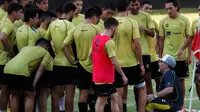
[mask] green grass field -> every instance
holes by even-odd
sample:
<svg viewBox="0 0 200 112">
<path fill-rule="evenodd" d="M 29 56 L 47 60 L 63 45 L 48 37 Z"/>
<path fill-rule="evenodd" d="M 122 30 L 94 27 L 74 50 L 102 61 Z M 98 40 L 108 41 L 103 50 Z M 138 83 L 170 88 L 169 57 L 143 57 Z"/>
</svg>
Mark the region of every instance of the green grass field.
<svg viewBox="0 0 200 112">
<path fill-rule="evenodd" d="M 136 112 L 135 107 L 134 97 L 133 95 L 132 88 L 134 88 L 130 86 L 129 88 L 128 95 L 128 99 L 127 103 L 128 107 L 128 112 Z M 182 9 L 181 11 L 183 15 L 184 15 L 189 18 L 191 24 L 194 19 L 198 18 L 198 16 L 197 9 Z M 188 90 L 191 84 L 192 68 L 192 66 L 190 66 L 190 78 L 186 79 L 186 91 L 185 102 L 184 107 L 187 108 L 189 107 L 189 102 L 190 92 L 189 94 Z M 158 23 L 165 15 L 166 17 L 166 11 L 162 10 L 156 10 L 155 13 L 154 11 L 152 16 L 154 20 L 155 19 Z M 193 109 L 200 110 L 200 106 L 199 105 L 200 103 L 198 98 L 196 94 L 196 88 L 194 88 L 193 103 Z M 77 90 L 76 89 L 75 104 L 75 112 L 78 112 L 78 105 L 77 107 L 78 95 L 79 91 Z M 48 112 L 52 111 L 51 110 L 51 101 L 49 100 L 48 108 Z M 154 81 L 153 82 L 154 84 Z M 154 89 L 155 91 L 155 88 Z"/>
</svg>

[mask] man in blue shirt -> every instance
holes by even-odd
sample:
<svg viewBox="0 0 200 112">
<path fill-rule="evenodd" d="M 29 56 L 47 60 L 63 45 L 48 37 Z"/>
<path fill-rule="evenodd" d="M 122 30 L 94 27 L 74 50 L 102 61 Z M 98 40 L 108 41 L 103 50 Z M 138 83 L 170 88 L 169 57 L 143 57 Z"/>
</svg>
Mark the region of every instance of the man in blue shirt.
<svg viewBox="0 0 200 112">
<path fill-rule="evenodd" d="M 173 57 L 169 55 L 165 55 L 161 60 L 160 58 L 159 67 L 159 71 L 163 74 L 163 78 L 159 89 L 159 92 L 153 95 L 154 94 L 150 94 L 146 97 L 148 102 L 146 107 L 146 111 L 151 112 L 157 111 L 162 112 L 175 112 L 179 110 L 181 110 L 182 106 L 183 106 L 181 88 L 180 82 L 174 70 L 172 69 L 176 66 L 176 62 Z"/>
</svg>

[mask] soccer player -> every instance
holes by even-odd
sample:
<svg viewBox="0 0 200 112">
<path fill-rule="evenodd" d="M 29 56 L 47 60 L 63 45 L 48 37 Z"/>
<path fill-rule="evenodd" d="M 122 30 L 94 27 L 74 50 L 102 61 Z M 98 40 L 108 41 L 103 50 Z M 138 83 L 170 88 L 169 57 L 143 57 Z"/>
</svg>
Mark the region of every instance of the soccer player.
<svg viewBox="0 0 200 112">
<path fill-rule="evenodd" d="M 142 59 L 142 51 L 140 43 L 139 27 L 136 21 L 132 19 L 127 17 L 127 13 L 128 3 L 124 0 L 120 0 L 117 4 L 117 8 L 118 14 L 116 18 L 118 20 L 119 24 L 116 35 L 113 39 L 115 41 L 116 47 L 116 57 L 118 61 L 129 81 L 128 82 L 129 85 L 135 85 L 138 89 L 139 99 L 138 104 L 139 102 L 139 112 L 144 112 L 145 103 L 145 99 L 144 96 L 146 95 L 145 84 L 143 76 L 145 72 L 145 71 Z M 120 112 L 123 112 L 122 99 L 124 88 L 123 81 L 118 73 L 116 73 L 115 76 L 115 85 L 117 89 L 117 91 L 119 95 L 119 102 Z M 128 88 L 127 85 L 124 87 Z"/>
<path fill-rule="evenodd" d="M 1 34 L 0 35 L 1 42 L 0 43 L 0 51 L 2 55 L 0 57 L 0 73 L 0 78 L 4 75 L 3 72 L 4 67 L 7 62 L 15 55 L 13 51 L 14 39 L 15 36 L 14 27 L 13 23 L 17 20 L 21 18 L 22 14 L 22 6 L 16 3 L 13 3 L 8 6 L 8 16 L 4 18 L 1 22 L 0 27 Z M 0 99 L 0 111 L 6 111 L 9 98 L 9 93 L 7 89 L 7 87 L 3 81 L 3 80 L 0 79 L 1 80 L 0 83 L 1 88 Z"/>
<path fill-rule="evenodd" d="M 37 24 L 39 21 L 39 16 L 38 16 L 40 12 L 41 11 L 35 8 L 30 8 L 26 10 L 25 9 L 24 16 L 24 23 L 25 21 L 24 25 L 23 25 L 19 28 L 18 29 L 16 33 L 16 44 L 19 52 L 23 47 L 30 46 L 34 46 L 37 41 L 38 40 L 42 37 L 39 37 L 37 32 L 35 28 L 36 28 Z"/>
<path fill-rule="evenodd" d="M 159 70 L 163 75 L 162 81 L 159 90 L 156 94 L 150 94 L 146 96 L 148 103 L 146 107 L 146 111 L 149 112 L 163 111 L 168 112 L 175 112 L 180 111 L 183 105 L 181 86 L 180 80 L 178 78 L 175 71 L 172 69 L 176 66 L 176 62 L 173 57 L 169 55 L 165 55 L 161 60 L 160 58 L 159 66 Z"/>
<path fill-rule="evenodd" d="M 150 67 L 151 65 L 151 78 L 155 80 L 156 84 L 156 91 L 159 87 L 160 83 L 162 74 L 159 72 L 158 71 L 159 68 L 158 63 L 157 51 L 159 51 L 155 49 L 159 48 L 158 42 L 159 44 L 158 30 L 159 30 L 157 22 L 154 19 L 153 21 L 154 28 L 155 30 L 155 35 L 156 33 L 155 37 L 152 37 L 148 36 L 147 39 L 150 52 L 151 60 Z M 145 11 L 143 12 L 151 13 L 152 11 L 152 5 L 151 1 L 145 0 L 147 1 L 143 1 L 141 4 L 141 10 Z M 155 43 L 156 40 L 156 45 Z"/>
<path fill-rule="evenodd" d="M 73 18 L 72 22 L 74 25 L 75 26 L 76 26 L 84 21 L 85 18 L 83 17 L 85 16 L 80 13 L 83 7 L 83 0 L 72 0 L 72 2 L 77 8 L 74 14 L 74 18 Z"/>
<path fill-rule="evenodd" d="M 189 39 L 188 37 L 184 44 L 181 48 L 178 55 L 179 59 L 182 59 L 182 56 L 185 49 L 190 46 L 196 33 L 196 32 L 200 26 L 200 5 L 198 8 L 199 18 L 194 20 L 192 23 L 191 33 L 191 37 Z M 200 65 L 198 62 L 197 66 L 196 75 L 195 79 L 196 87 L 197 94 L 200 99 Z"/>
<path fill-rule="evenodd" d="M 104 4 L 102 8 L 102 13 L 100 23 L 99 21 L 98 26 L 100 26 L 103 31 L 104 29 L 104 22 L 105 20 L 110 18 L 114 15 L 116 11 L 116 7 L 114 3 L 110 2 L 108 2 Z"/>
<path fill-rule="evenodd" d="M 185 91 L 185 79 L 189 77 L 188 64 L 190 64 L 191 58 L 191 49 L 189 46 L 188 50 L 184 50 L 183 55 L 181 59 L 178 59 L 178 53 L 182 46 L 186 40 L 190 35 L 190 25 L 189 20 L 185 17 L 183 15 L 179 14 L 179 10 L 180 8 L 178 3 L 177 0 L 167 0 L 165 3 L 165 7 L 168 12 L 168 16 L 164 18 L 160 21 L 159 28 L 160 44 L 159 57 L 162 57 L 162 55 L 168 54 L 174 57 L 176 61 L 176 67 L 174 68 L 178 77 L 179 78 L 181 82 L 181 85 L 183 96 L 182 100 L 183 99 L 184 101 Z"/>
<path fill-rule="evenodd" d="M 8 9 L 9 4 L 16 2 L 18 1 L 16 0 L 1 0 L 0 13 L 0 20 L 2 20 L 4 16 L 5 17 L 6 17 Z"/>
<path fill-rule="evenodd" d="M 115 44 L 113 40 L 112 39 L 117 29 L 118 24 L 119 24 L 117 20 L 113 18 L 112 18 L 105 20 L 105 21 L 104 25 L 105 29 L 103 33 L 99 34 L 93 39 L 92 44 L 91 56 L 93 64 L 93 81 L 95 84 L 94 88 L 95 92 L 95 93 L 98 97 L 96 104 L 96 112 L 104 112 L 104 107 L 106 103 L 108 97 L 110 96 L 111 100 L 112 108 L 111 110 L 114 112 L 119 112 L 118 101 L 118 95 L 115 86 L 113 85 L 114 81 L 114 69 L 116 69 L 122 77 L 124 84 L 128 84 L 128 80 L 122 70 L 116 58 L 115 53 Z"/>
<path fill-rule="evenodd" d="M 98 34 L 102 32 L 101 31 L 100 27 L 99 27 L 94 24 L 97 24 L 99 20 L 102 13 L 100 7 L 96 5 L 94 6 L 89 7 L 85 13 L 85 21 L 81 24 L 69 31 L 68 35 L 64 41 L 63 48 L 65 55 L 69 61 L 72 65 L 77 65 L 77 76 L 76 78 L 77 86 L 79 89 L 80 90 L 78 103 L 79 111 L 82 112 L 86 112 L 88 108 L 87 103 L 87 102 L 89 91 L 93 84 L 92 79 L 92 65 L 91 61 L 88 56 L 89 56 L 89 52 L 91 48 L 92 43 L 92 39 Z M 72 47 L 73 49 L 74 59 L 71 55 L 70 49 L 73 42 L 75 43 L 74 47 Z M 78 64 L 77 62 L 78 60 Z"/>
<path fill-rule="evenodd" d="M 48 0 L 35 0 L 36 6 L 40 9 L 45 12 L 48 11 Z"/>
<path fill-rule="evenodd" d="M 66 100 L 65 109 L 69 112 L 73 112 L 74 99 L 76 80 L 75 78 L 76 74 L 76 66 L 72 65 L 66 58 L 62 49 L 62 45 L 65 38 L 69 35 L 68 32 L 69 31 L 74 27 L 73 23 L 71 23 L 71 21 L 73 18 L 74 13 L 76 9 L 76 6 L 72 3 L 66 3 L 63 7 L 63 13 L 62 17 L 52 22 L 49 27 L 46 33 L 45 38 L 49 40 L 52 40 L 55 50 L 56 57 L 54 58 L 54 62 L 53 77 L 52 75 L 53 79 L 52 85 L 53 83 L 52 94 L 52 111 L 54 112 L 58 112 L 59 110 L 59 101 L 63 95 L 62 95 L 65 90 L 65 86 L 66 88 L 66 97 L 65 102 Z"/>
<path fill-rule="evenodd" d="M 144 63 L 145 71 L 146 72 L 144 76 L 145 81 L 146 83 L 147 93 L 149 94 L 153 93 L 152 83 L 151 80 L 150 63 L 151 62 L 149 48 L 147 38 L 149 36 L 154 37 L 154 28 L 152 23 L 153 23 L 151 18 L 149 14 L 140 10 L 140 0 L 129 0 L 130 2 L 129 6 L 131 11 L 130 12 L 128 16 L 129 17 L 137 21 L 139 26 L 140 33 L 141 39 L 140 37 L 140 41 L 142 45 L 142 54 Z"/>
<path fill-rule="evenodd" d="M 11 91 L 11 98 L 10 102 L 11 112 L 18 112 L 20 94 L 24 94 L 25 96 L 25 112 L 33 112 L 34 108 L 35 91 L 35 87 L 38 81 L 43 73 L 45 69 L 48 70 L 52 70 L 53 66 L 53 59 L 48 51 L 49 46 L 50 44 L 47 40 L 43 39 L 41 39 L 35 44 L 38 46 L 28 46 L 23 48 L 19 53 L 19 54 L 6 64 L 4 70 L 4 77 L 1 79 L 5 80 L 6 84 L 8 87 L 9 91 Z M 35 73 L 36 70 L 36 75 Z"/>
</svg>

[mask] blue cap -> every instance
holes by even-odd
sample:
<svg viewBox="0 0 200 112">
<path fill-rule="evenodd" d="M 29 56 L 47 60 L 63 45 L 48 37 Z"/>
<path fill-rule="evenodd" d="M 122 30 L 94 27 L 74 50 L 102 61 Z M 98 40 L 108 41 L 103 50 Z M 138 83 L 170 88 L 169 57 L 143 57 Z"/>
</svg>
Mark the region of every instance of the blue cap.
<svg viewBox="0 0 200 112">
<path fill-rule="evenodd" d="M 173 57 L 169 55 L 166 55 L 162 58 L 160 58 L 161 61 L 169 65 L 169 66 L 174 68 L 176 66 L 176 62 L 174 58 Z"/>
</svg>

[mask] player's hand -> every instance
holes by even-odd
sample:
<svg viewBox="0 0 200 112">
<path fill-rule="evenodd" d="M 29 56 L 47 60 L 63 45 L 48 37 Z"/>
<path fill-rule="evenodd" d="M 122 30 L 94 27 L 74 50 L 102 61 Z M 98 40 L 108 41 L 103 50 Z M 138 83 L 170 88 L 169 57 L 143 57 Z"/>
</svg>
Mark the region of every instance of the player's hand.
<svg viewBox="0 0 200 112">
<path fill-rule="evenodd" d="M 181 49 L 178 54 L 178 60 L 182 60 L 182 55 L 184 50 Z"/>
<path fill-rule="evenodd" d="M 123 84 L 123 85 L 127 85 L 128 84 L 128 80 L 126 76 L 124 75 L 122 78 L 124 83 Z"/>
<path fill-rule="evenodd" d="M 192 60 L 191 56 L 188 56 L 187 61 L 188 66 L 190 63 L 191 65 Z"/>
<path fill-rule="evenodd" d="M 150 102 L 155 99 L 154 95 L 152 94 L 150 94 L 146 96 L 146 101 L 149 102 Z"/>
<path fill-rule="evenodd" d="M 139 26 L 139 30 L 141 31 L 145 31 L 147 29 L 141 26 Z"/>
<path fill-rule="evenodd" d="M 140 75 L 143 76 L 144 76 L 145 72 L 145 70 L 144 65 L 140 65 L 141 72 Z"/>
</svg>

